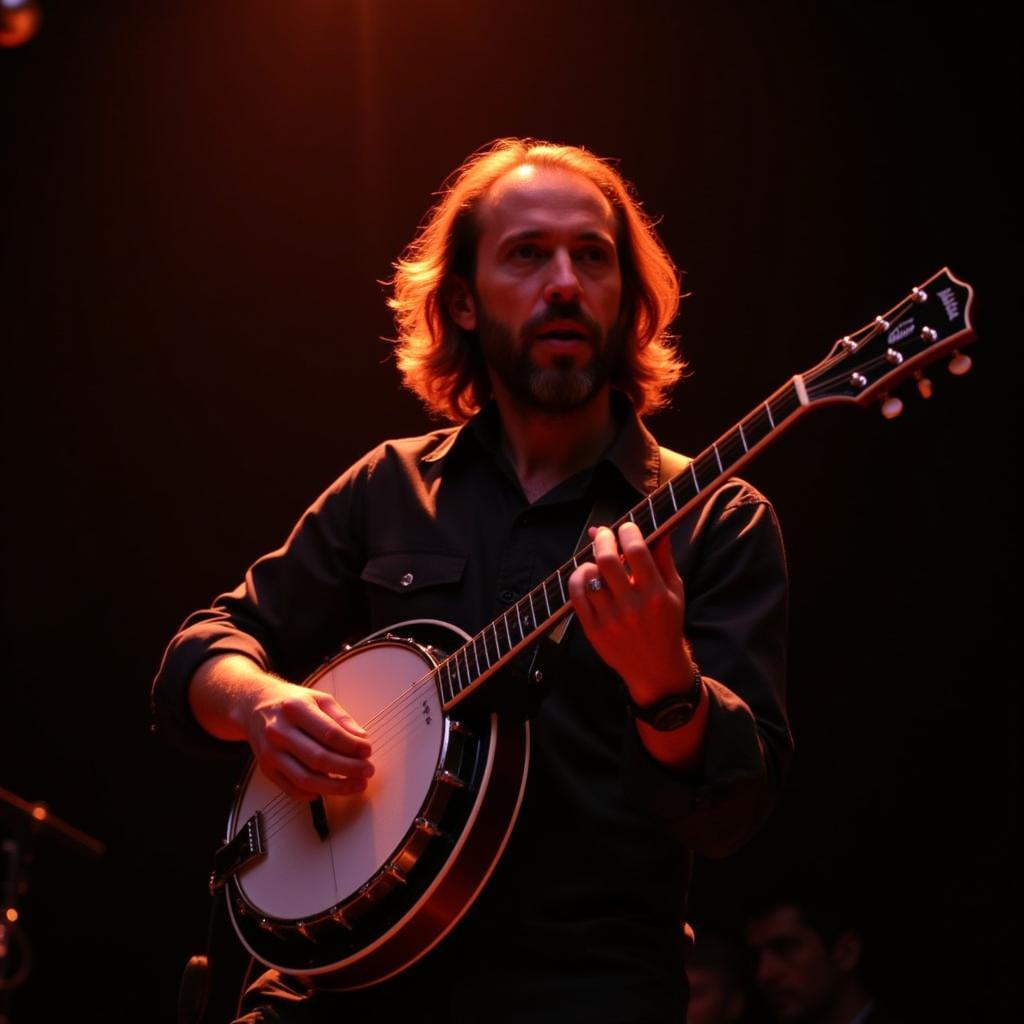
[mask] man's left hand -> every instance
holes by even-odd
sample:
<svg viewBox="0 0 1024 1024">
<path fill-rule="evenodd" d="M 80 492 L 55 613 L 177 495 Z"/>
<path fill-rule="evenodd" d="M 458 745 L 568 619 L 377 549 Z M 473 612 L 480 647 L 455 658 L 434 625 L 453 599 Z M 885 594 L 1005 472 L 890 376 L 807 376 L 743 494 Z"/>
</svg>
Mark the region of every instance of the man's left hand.
<svg viewBox="0 0 1024 1024">
<path fill-rule="evenodd" d="M 618 537 L 607 527 L 590 528 L 596 563 L 581 563 L 569 580 L 570 597 L 585 634 L 601 658 L 624 679 L 634 701 L 641 706 L 651 704 L 668 694 L 685 691 L 692 682 L 695 669 L 682 633 L 685 607 L 684 588 L 672 557 L 669 534 L 665 534 L 649 549 L 638 526 L 628 521 L 619 528 Z M 592 589 L 591 580 L 600 579 L 600 589 Z"/>
</svg>

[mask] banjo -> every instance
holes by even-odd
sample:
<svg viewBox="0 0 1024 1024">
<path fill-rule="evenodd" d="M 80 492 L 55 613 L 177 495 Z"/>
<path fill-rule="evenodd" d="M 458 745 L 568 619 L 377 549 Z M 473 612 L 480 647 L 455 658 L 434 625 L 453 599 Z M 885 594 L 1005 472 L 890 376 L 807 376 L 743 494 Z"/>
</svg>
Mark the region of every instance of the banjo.
<svg viewBox="0 0 1024 1024">
<path fill-rule="evenodd" d="M 215 856 L 210 889 L 224 892 L 233 926 L 246 949 L 263 964 L 337 990 L 371 986 L 405 969 L 436 945 L 472 905 L 504 851 L 524 795 L 529 754 L 529 724 L 519 718 L 490 713 L 471 697 L 515 657 L 554 628 L 569 612 L 568 579 L 580 563 L 594 559 L 589 544 L 474 636 L 438 620 L 401 622 L 342 650 L 304 683 L 333 695 L 370 733 L 376 770 L 368 788 L 358 795 L 321 797 L 307 803 L 288 797 L 252 764 L 238 786 L 223 845 Z M 623 517 L 637 524 L 648 543 L 671 529 L 732 473 L 812 407 L 830 402 L 881 403 L 885 417 L 898 416 L 902 403 L 889 392 L 911 374 L 924 398 L 932 391 L 921 369 L 950 351 L 949 372 L 962 376 L 972 364 L 958 349 L 975 338 L 970 319 L 973 289 L 944 268 L 871 323 L 836 342 L 822 362 L 787 382 Z"/>
</svg>

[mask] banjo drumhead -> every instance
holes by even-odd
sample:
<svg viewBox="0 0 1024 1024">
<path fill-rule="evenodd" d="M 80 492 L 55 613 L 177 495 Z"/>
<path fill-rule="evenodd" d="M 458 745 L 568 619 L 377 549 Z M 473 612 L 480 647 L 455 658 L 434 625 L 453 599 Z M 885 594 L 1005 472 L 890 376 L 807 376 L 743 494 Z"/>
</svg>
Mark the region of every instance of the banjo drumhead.
<svg viewBox="0 0 1024 1024">
<path fill-rule="evenodd" d="M 385 865 L 425 803 L 440 759 L 445 723 L 428 662 L 413 648 L 397 642 L 379 641 L 339 659 L 314 682 L 315 688 L 330 693 L 369 733 L 375 772 L 363 794 L 324 797 L 330 833 L 323 842 L 315 829 L 309 804 L 288 798 L 255 767 L 243 786 L 232 822 L 232 833 L 258 810 L 263 812 L 266 855 L 238 873 L 237 880 L 245 898 L 265 916 L 281 920 L 299 920 L 320 914 L 350 897 Z"/>
</svg>

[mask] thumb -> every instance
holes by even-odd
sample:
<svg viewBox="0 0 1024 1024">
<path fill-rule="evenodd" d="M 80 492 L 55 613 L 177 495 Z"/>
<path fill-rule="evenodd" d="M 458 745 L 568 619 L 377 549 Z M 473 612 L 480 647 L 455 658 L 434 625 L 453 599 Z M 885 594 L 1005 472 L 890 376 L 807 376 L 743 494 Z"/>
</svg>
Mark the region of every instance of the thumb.
<svg viewBox="0 0 1024 1024">
<path fill-rule="evenodd" d="M 361 737 L 368 736 L 366 731 L 337 701 L 332 695 L 323 691 L 313 690 L 314 698 L 319 707 L 345 729 Z"/>
</svg>

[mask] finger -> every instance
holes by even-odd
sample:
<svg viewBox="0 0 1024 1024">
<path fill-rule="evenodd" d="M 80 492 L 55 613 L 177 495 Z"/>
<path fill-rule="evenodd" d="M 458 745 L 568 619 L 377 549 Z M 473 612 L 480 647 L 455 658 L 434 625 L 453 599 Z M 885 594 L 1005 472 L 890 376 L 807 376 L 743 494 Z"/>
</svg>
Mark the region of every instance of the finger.
<svg viewBox="0 0 1024 1024">
<path fill-rule="evenodd" d="M 372 775 L 374 771 L 373 765 L 365 759 L 344 756 L 322 745 L 301 731 L 293 728 L 283 732 L 268 731 L 268 742 L 277 749 L 293 756 L 308 770 L 318 775 L 352 778 L 366 778 Z"/>
<path fill-rule="evenodd" d="M 363 791 L 367 785 L 367 778 L 339 778 L 310 771 L 288 752 L 278 751 L 269 760 L 270 771 L 276 773 L 285 784 L 281 787 L 298 799 L 311 799 L 317 795 L 349 795 Z"/>
<path fill-rule="evenodd" d="M 622 562 L 617 541 L 613 532 L 608 527 L 599 527 L 593 541 L 595 561 L 603 583 L 609 590 L 612 597 L 618 600 L 627 597 L 632 586 Z"/>
<path fill-rule="evenodd" d="M 591 580 L 600 578 L 597 567 L 594 563 L 587 562 L 579 566 L 571 575 L 569 581 L 570 600 L 584 630 L 590 629 L 596 622 L 596 614 L 592 598 L 596 598 L 599 594 L 594 594 L 587 589 Z"/>
<path fill-rule="evenodd" d="M 290 798 L 297 801 L 307 802 L 315 798 L 317 794 L 303 790 L 296 786 L 281 772 L 268 766 L 261 765 L 261 770 L 266 778 L 285 793 Z"/>
<path fill-rule="evenodd" d="M 633 579 L 634 586 L 641 590 L 649 590 L 656 586 L 662 586 L 662 579 L 651 552 L 646 543 L 639 527 L 634 522 L 626 522 L 619 527 L 619 543 Z"/>
<path fill-rule="evenodd" d="M 291 723 L 296 726 L 321 745 L 347 756 L 368 757 L 371 749 L 368 740 L 353 735 L 334 718 L 320 708 L 319 702 L 312 702 L 298 701 L 290 702 L 283 707 L 284 716 Z"/>
<path fill-rule="evenodd" d="M 670 534 L 666 533 L 656 541 L 652 549 L 654 563 L 661 577 L 667 586 L 675 593 L 682 597 L 683 591 L 683 583 L 673 557 Z"/>
<path fill-rule="evenodd" d="M 317 705 L 345 730 L 353 735 L 358 739 L 368 741 L 369 733 L 346 709 L 339 704 L 337 700 L 331 693 L 319 690 L 313 690 L 312 692 Z"/>
</svg>

